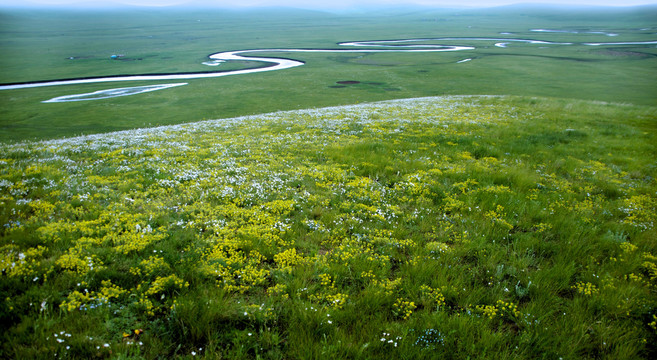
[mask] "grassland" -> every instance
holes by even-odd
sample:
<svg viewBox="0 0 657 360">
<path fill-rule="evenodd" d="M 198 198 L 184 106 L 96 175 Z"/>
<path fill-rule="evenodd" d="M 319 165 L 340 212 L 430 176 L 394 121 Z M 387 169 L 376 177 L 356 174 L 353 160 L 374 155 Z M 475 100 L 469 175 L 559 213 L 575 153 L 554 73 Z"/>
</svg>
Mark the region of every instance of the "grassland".
<svg viewBox="0 0 657 360">
<path fill-rule="evenodd" d="M 76 85 L 0 91 L 0 358 L 77 358 L 379 359 L 498 359 L 657 358 L 657 163 L 657 47 L 636 45 L 586 46 L 579 43 L 657 40 L 656 9 L 569 11 L 510 7 L 485 11 L 383 11 L 365 16 L 302 11 L 122 11 L 97 13 L 5 11 L 0 12 L 0 83 L 111 75 L 241 69 L 263 64 L 228 62 L 214 69 L 201 64 L 213 52 L 262 48 L 335 48 L 343 41 L 447 37 L 506 37 L 577 43 L 563 47 L 514 44 L 507 48 L 464 40 L 447 45 L 475 45 L 476 50 L 451 53 L 383 54 L 268 54 L 305 61 L 304 66 L 284 71 L 188 81 L 189 85 L 136 95 L 84 102 L 41 103 L 54 97 L 118 87 L 155 85 L 163 82 Z M 582 31 L 578 33 L 532 33 L 535 28 Z M 619 35 L 591 34 L 590 29 Z"/>
<path fill-rule="evenodd" d="M 653 107 L 527 97 L 440 97 L 311 110 L 295 111 L 56 140 L 0 145 L 0 269 L 1 358 L 153 358 L 184 357 L 289 359 L 302 358 L 494 359 L 653 358 L 657 353 L 657 274 L 655 154 L 657 109 Z"/>
<path fill-rule="evenodd" d="M 164 125 L 277 111 L 426 96 L 469 94 L 536 96 L 620 102 L 641 105 L 656 105 L 657 48 L 648 46 L 592 46 L 542 47 L 517 44 L 505 49 L 478 42 L 474 51 L 432 54 L 294 54 L 294 58 L 307 62 L 305 66 L 278 72 L 191 81 L 184 87 L 106 101 L 46 104 L 40 102 L 57 96 L 85 93 L 117 87 L 115 83 L 0 91 L 0 142 L 29 139 L 49 139 L 67 136 Z M 0 83 L 7 83 L 107 75 L 222 70 L 234 69 L 258 64 L 226 63 L 216 68 L 202 65 L 208 54 L 221 51 L 266 48 L 338 48 L 337 42 L 432 37 L 509 37 L 569 42 L 643 41 L 656 39 L 655 8 L 612 12 L 594 11 L 567 13 L 544 9 L 509 8 L 497 11 L 434 11 L 384 12 L 360 16 L 303 11 L 147 11 L 83 13 L 2 11 L 0 45 L 2 49 Z M 600 30 L 618 33 L 614 38 L 599 34 L 538 33 L 528 31 L 535 28 L 578 30 Z M 359 80 L 361 85 L 335 88 L 336 81 Z M 125 82 L 119 86 L 153 85 L 153 82 Z M 126 55 L 120 60 L 109 60 L 112 53 Z M 458 64 L 463 58 L 474 58 L 471 62 Z M 270 56 L 292 56 L 287 53 L 274 53 Z M 448 45 L 467 45 L 471 43 L 453 42 Z"/>
</svg>

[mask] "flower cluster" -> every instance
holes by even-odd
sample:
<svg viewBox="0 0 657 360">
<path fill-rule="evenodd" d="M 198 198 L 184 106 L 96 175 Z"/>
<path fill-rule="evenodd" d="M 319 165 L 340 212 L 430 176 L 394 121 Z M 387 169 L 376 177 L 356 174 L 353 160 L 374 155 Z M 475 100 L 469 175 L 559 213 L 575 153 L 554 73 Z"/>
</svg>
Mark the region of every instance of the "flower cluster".
<svg viewBox="0 0 657 360">
<path fill-rule="evenodd" d="M 512 302 L 508 302 L 501 300 L 497 300 L 496 305 L 478 305 L 475 307 L 476 311 L 491 320 L 497 318 L 513 321 L 519 317 L 521 313 L 518 309 L 517 305 Z"/>
<path fill-rule="evenodd" d="M 599 291 L 598 287 L 593 284 L 589 282 L 580 282 L 582 281 L 575 283 L 571 288 L 576 290 L 578 294 L 587 295 L 591 295 L 595 294 Z"/>
<path fill-rule="evenodd" d="M 437 330 L 432 328 L 433 329 L 428 329 L 423 331 L 417 338 L 414 345 L 422 348 L 428 350 L 432 349 L 436 349 L 436 347 L 441 346 L 445 344 L 445 338 L 444 334 Z"/>
<path fill-rule="evenodd" d="M 402 298 L 398 298 L 393 305 L 393 309 L 392 311 L 395 316 L 404 320 L 408 319 L 416 308 L 417 307 L 414 302 L 410 301 L 406 301 Z"/>
<path fill-rule="evenodd" d="M 432 288 L 426 285 L 422 285 L 420 288 L 421 296 L 427 299 L 427 303 L 435 307 L 439 308 L 445 304 L 445 298 L 442 293 L 440 288 Z"/>
</svg>

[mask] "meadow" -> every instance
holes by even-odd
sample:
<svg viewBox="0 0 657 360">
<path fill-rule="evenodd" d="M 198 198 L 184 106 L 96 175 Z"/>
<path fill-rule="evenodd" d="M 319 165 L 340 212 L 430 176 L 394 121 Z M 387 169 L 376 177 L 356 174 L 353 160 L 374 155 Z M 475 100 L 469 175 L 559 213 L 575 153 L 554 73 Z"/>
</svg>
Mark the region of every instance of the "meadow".
<svg viewBox="0 0 657 360">
<path fill-rule="evenodd" d="M 220 358 L 493 358 L 649 358 L 657 354 L 657 265 L 655 180 L 656 108 L 569 100 L 515 97 L 438 97 L 269 114 L 55 140 L 1 145 L 1 290 L 2 358 L 152 358 L 178 356 Z"/>
<path fill-rule="evenodd" d="M 217 70 L 202 64 L 212 52 L 250 48 L 335 48 L 343 41 L 449 37 L 506 37 L 578 43 L 567 47 L 514 44 L 506 48 L 464 40 L 447 45 L 475 45 L 475 50 L 450 53 L 270 54 L 305 61 L 305 66 L 275 72 L 190 80 L 187 85 L 122 97 L 75 102 L 41 103 L 55 97 L 121 87 L 159 85 L 157 81 L 0 90 L 0 358 L 130 359 L 155 358 L 264 359 L 588 359 L 648 359 L 657 357 L 657 163 L 657 91 L 655 84 L 657 47 L 642 45 L 584 46 L 582 42 L 655 41 L 654 9 L 559 11 L 514 7 L 484 11 L 386 11 L 365 15 L 268 9 L 261 12 L 158 12 L 48 13 L 12 11 L 2 13 L 0 84 L 92 76 Z M 231 70 L 263 64 L 227 62 L 216 69 Z M 530 29 L 553 29 L 571 32 L 537 32 Z"/>
</svg>

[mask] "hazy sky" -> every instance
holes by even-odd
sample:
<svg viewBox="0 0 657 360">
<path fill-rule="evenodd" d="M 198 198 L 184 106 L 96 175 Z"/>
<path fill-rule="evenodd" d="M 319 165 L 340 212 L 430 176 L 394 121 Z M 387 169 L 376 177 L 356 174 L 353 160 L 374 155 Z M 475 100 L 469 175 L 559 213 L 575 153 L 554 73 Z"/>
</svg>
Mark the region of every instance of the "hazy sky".
<svg viewBox="0 0 657 360">
<path fill-rule="evenodd" d="M 0 6 L 14 6 L 18 3 L 24 4 L 29 3 L 51 5 L 60 5 L 85 4 L 80 6 L 106 5 L 110 3 L 118 3 L 131 5 L 152 6 L 182 5 L 186 3 L 209 4 L 220 6 L 270 6 L 275 5 L 308 8 L 335 8 L 365 5 L 420 4 L 421 5 L 470 7 L 507 5 L 517 3 L 544 3 L 577 5 L 618 6 L 626 6 L 656 4 L 657 0 L 101 0 L 31 0 L 0 0 Z"/>
</svg>

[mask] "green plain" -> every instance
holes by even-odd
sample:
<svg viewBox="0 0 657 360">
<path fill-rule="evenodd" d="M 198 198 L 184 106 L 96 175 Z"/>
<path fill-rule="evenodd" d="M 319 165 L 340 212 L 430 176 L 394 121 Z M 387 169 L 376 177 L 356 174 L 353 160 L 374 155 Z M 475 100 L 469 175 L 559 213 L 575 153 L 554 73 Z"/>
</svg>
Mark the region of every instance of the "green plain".
<svg viewBox="0 0 657 360">
<path fill-rule="evenodd" d="M 415 54 L 310 54 L 288 53 L 271 54 L 305 61 L 307 65 L 282 71 L 189 81 L 187 86 L 135 96 L 98 101 L 44 104 L 39 102 L 58 96 L 157 83 L 124 82 L 0 91 L 0 141 L 53 138 L 286 110 L 403 98 L 456 94 L 489 94 L 556 97 L 649 105 L 656 104 L 657 50 L 656 46 L 544 46 L 513 44 L 503 50 L 492 43 L 454 41 L 446 45 L 476 45 L 475 51 Z M 201 64 L 212 53 L 231 50 L 267 48 L 340 48 L 337 43 L 346 41 L 449 37 L 505 37 L 570 42 L 655 41 L 654 8 L 608 11 L 565 12 L 512 7 L 504 10 L 378 12 L 366 15 L 340 15 L 302 10 L 216 11 L 185 10 L 111 11 L 91 13 L 20 11 L 3 11 L 0 41 L 2 50 L 0 83 L 8 83 L 108 75 L 226 70 L 255 64 L 224 64 L 214 69 Z M 554 29 L 600 30 L 618 33 L 618 38 L 595 34 L 536 33 L 528 31 L 535 28 Z M 331 88 L 340 80 L 352 80 L 377 84 Z M 126 55 L 122 60 L 110 60 L 112 54 Z M 456 64 L 464 58 L 474 58 L 469 63 Z M 515 35 L 499 35 L 508 31 Z"/>
</svg>

